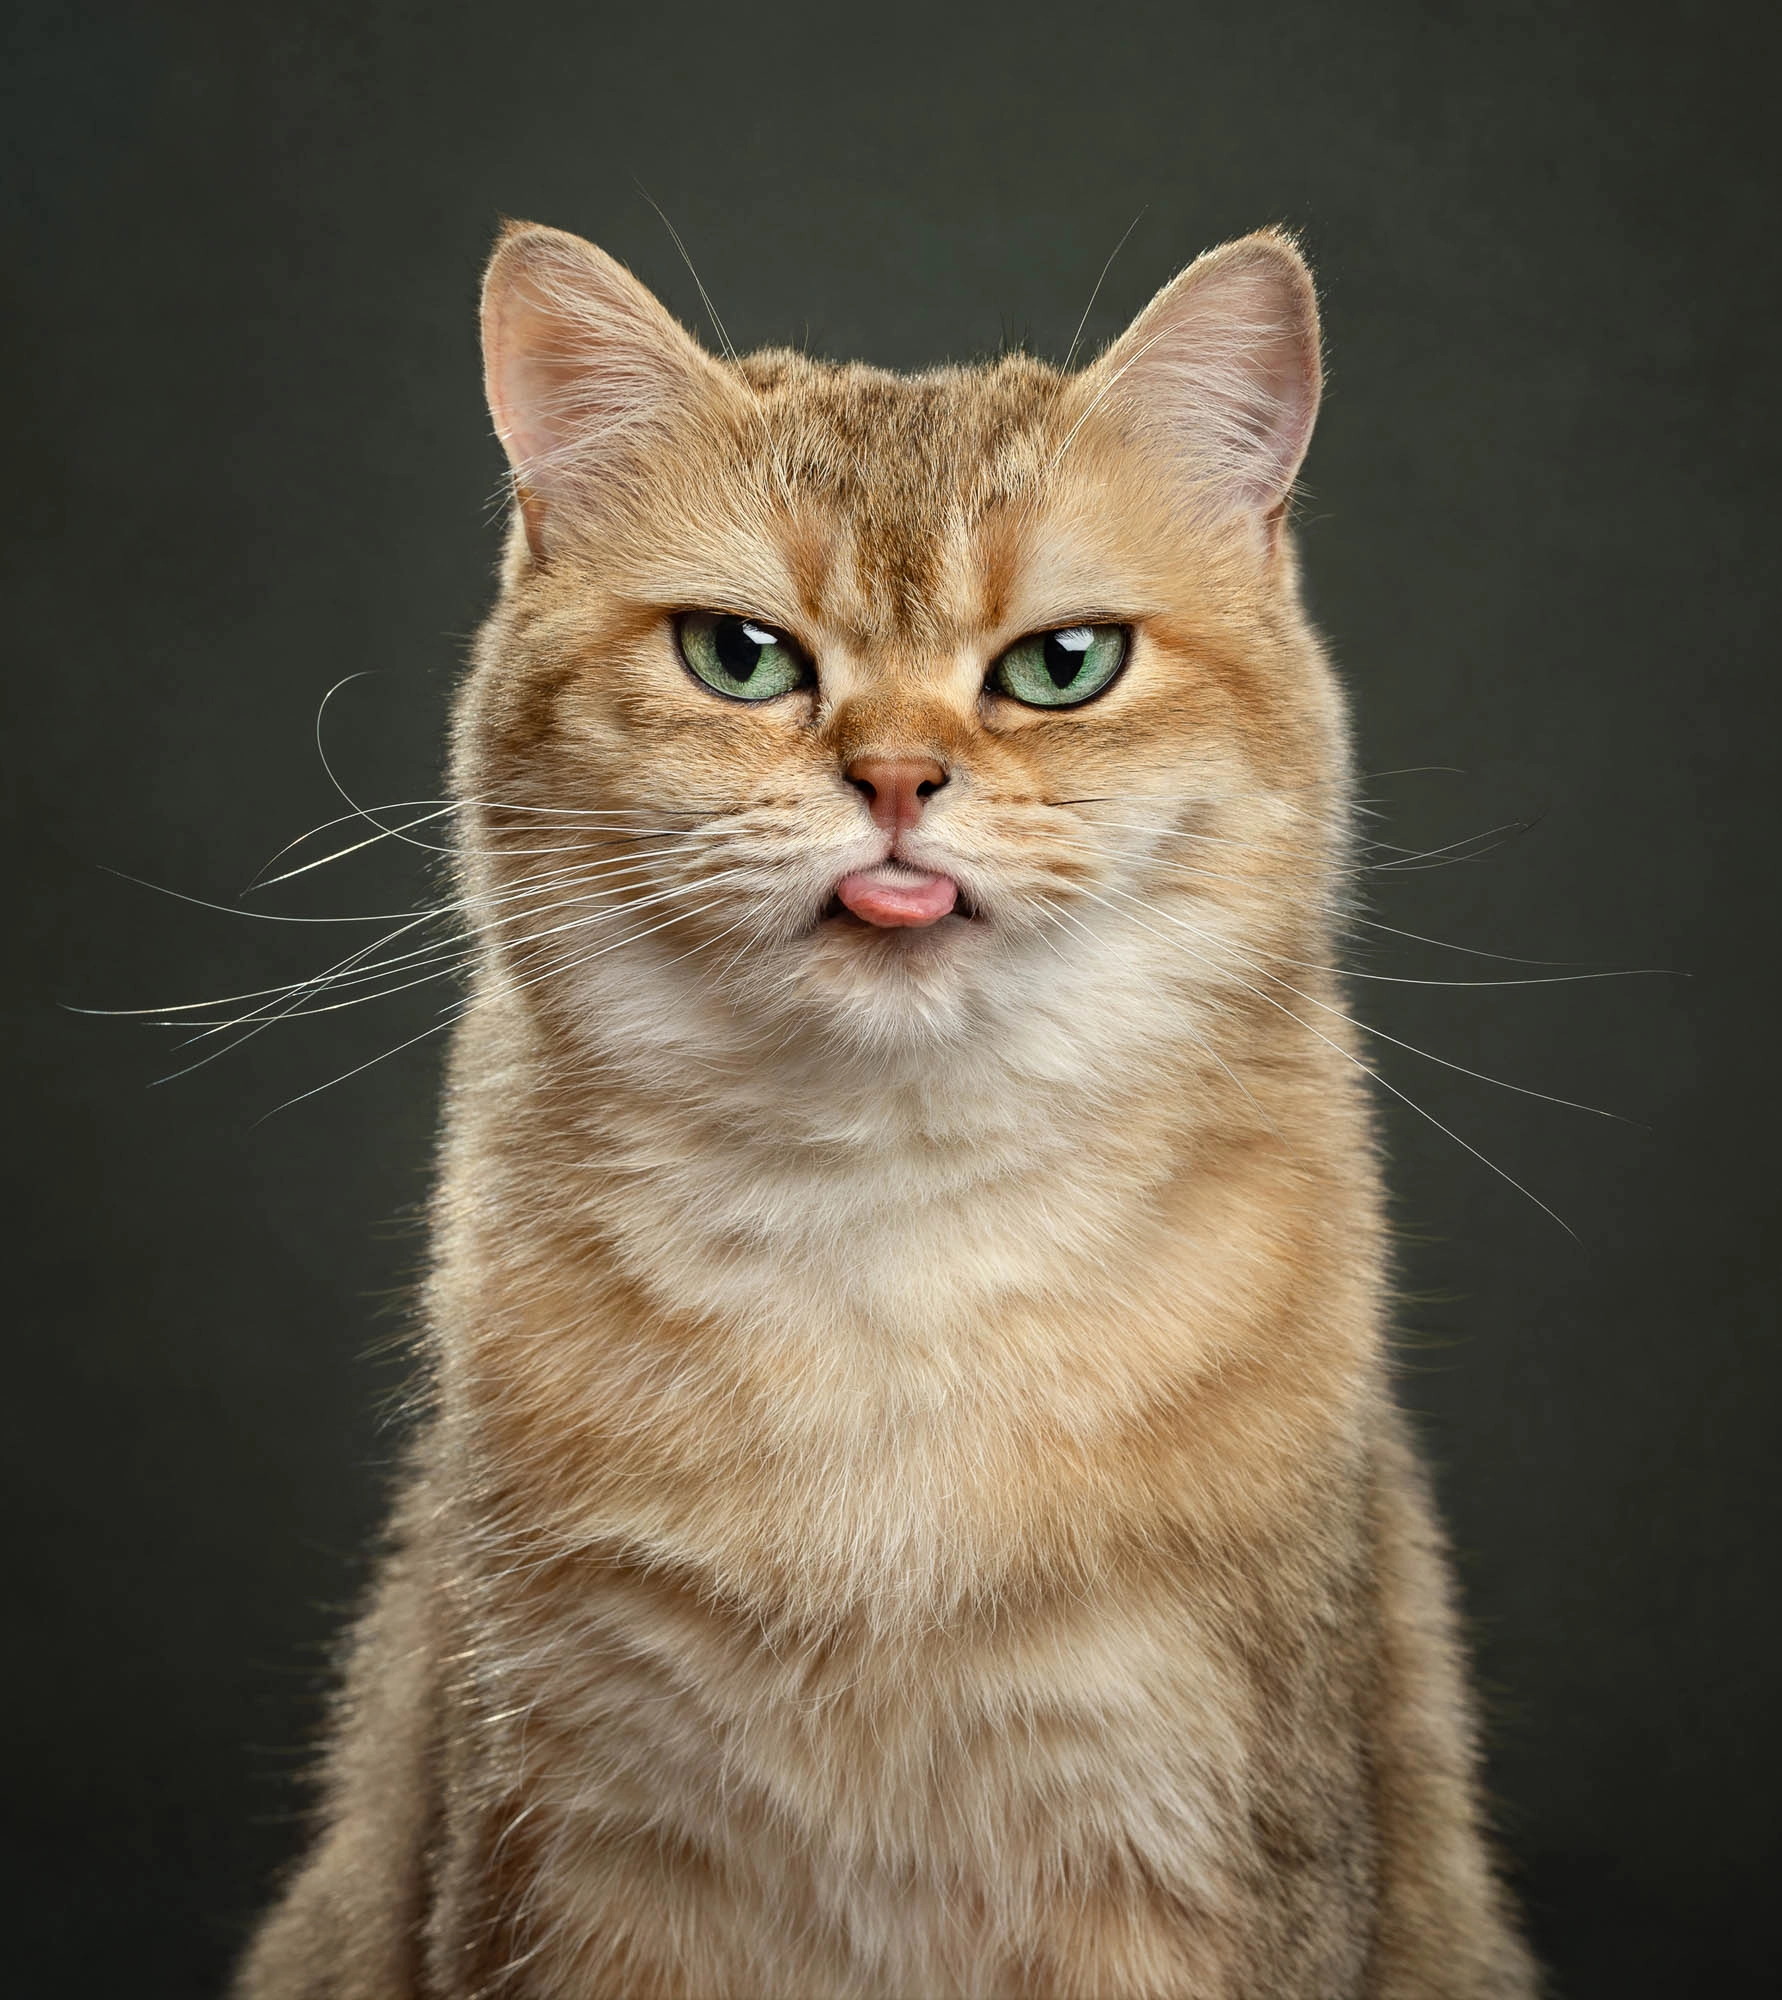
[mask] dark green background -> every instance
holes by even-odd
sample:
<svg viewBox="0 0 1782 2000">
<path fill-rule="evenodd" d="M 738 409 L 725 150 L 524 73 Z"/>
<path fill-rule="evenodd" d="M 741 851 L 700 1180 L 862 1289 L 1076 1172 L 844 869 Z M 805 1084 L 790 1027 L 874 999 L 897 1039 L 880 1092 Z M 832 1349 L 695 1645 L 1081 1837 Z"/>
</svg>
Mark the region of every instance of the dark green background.
<svg viewBox="0 0 1782 2000">
<path fill-rule="evenodd" d="M 369 668 L 329 712 L 331 754 L 361 798 L 431 794 L 448 691 L 489 590 L 500 463 L 480 405 L 472 316 L 480 261 L 503 211 L 591 233 L 699 324 L 698 298 L 639 182 L 679 227 L 733 336 L 910 366 L 1021 343 L 1060 356 L 1115 240 L 1140 216 L 1087 321 L 1099 342 L 1200 247 L 1272 219 L 1299 227 L 1325 287 L 1333 372 L 1303 509 L 1310 594 L 1355 694 L 1365 770 L 1454 767 L 1371 782 L 1380 840 L 1435 848 L 1509 819 L 1536 823 L 1483 859 L 1370 878 L 1383 921 L 1496 951 L 1690 974 L 1497 991 L 1358 985 L 1367 1018 L 1460 1064 L 1628 1114 L 1616 1125 L 1494 1089 L 1384 1045 L 1384 1074 L 1565 1217 L 1577 1239 L 1398 1102 L 1386 1102 L 1403 1251 L 1405 1357 L 1456 1536 L 1492 1718 L 1492 1779 L 1537 1937 L 1574 1998 L 1774 1991 L 1777 1593 L 1774 926 L 1776 356 L 1774 37 L 1728 12 L 1349 4 L 1018 7 L 220 7 L 213 11 L 24 8 L 9 31 L 7 409 L 6 939 L 22 974 L 9 1001 L 7 1479 L 8 1993 L 172 1995 L 212 1991 L 295 1828 L 292 1776 L 393 1445 L 403 1295 L 419 1257 L 438 1039 L 259 1124 L 280 1101 L 429 1026 L 428 995 L 283 1033 L 153 1091 L 172 1050 L 56 1006 L 190 1000 L 312 970 L 369 934 L 211 916 L 99 872 L 102 865 L 227 901 L 271 851 L 335 809 L 310 733 L 325 688 Z M 353 865 L 264 908 L 313 913 L 400 907 L 426 889 L 419 869 Z M 1408 946 L 1364 962 L 1413 977 L 1478 977 L 1490 963 Z"/>
</svg>

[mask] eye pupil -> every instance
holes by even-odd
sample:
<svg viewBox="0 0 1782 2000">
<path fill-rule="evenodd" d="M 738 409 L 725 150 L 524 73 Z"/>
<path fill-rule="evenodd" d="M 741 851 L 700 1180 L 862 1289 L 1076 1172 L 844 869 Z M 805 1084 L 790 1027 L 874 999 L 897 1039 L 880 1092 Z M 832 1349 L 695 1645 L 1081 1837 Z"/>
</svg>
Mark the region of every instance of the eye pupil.
<svg viewBox="0 0 1782 2000">
<path fill-rule="evenodd" d="M 1062 691 L 1077 678 L 1084 666 L 1091 635 L 1080 629 L 1050 633 L 1045 636 L 1043 648 L 1044 665 L 1054 686 Z"/>
<path fill-rule="evenodd" d="M 724 671 L 738 682 L 746 682 L 754 676 L 763 652 L 773 643 L 773 637 L 761 628 L 736 616 L 725 616 L 716 621 L 713 638 L 718 660 Z"/>
</svg>

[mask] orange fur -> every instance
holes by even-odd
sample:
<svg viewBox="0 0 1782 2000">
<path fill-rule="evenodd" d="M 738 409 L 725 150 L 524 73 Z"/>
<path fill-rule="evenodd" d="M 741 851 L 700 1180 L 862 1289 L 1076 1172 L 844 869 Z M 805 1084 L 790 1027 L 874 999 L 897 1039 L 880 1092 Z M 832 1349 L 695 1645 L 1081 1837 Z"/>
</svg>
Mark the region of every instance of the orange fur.
<svg viewBox="0 0 1782 2000">
<path fill-rule="evenodd" d="M 452 1066 L 429 1305 L 435 1401 L 342 1697 L 318 1842 L 243 1968 L 243 1996 L 984 1996 L 1514 2000 L 1535 1986 L 1483 1846 L 1442 1555 L 1382 1374 L 1385 1235 L 1363 1083 L 1334 1005 L 1351 786 L 1342 699 L 1300 604 L 1284 505 L 1317 408 L 1317 320 L 1305 268 L 1285 238 L 1249 237 L 1184 273 L 1099 363 L 1072 377 L 1025 358 L 907 378 L 775 352 L 725 364 L 706 357 L 629 276 L 577 239 L 521 226 L 499 245 L 485 297 L 492 405 L 521 489 L 515 534 L 455 728 L 462 872 L 483 948 Z M 954 878 L 964 912 L 909 931 L 825 919 L 833 884 L 872 859 L 873 824 L 844 774 L 862 756 L 922 756 L 947 775 L 912 838 L 913 864 Z M 672 614 L 709 607 L 787 631 L 815 664 L 814 684 L 756 706 L 714 696 L 676 658 Z M 1131 628 L 1125 672 L 1081 709 L 1030 709 L 985 688 L 988 665 L 1025 632 L 1099 620 Z"/>
</svg>

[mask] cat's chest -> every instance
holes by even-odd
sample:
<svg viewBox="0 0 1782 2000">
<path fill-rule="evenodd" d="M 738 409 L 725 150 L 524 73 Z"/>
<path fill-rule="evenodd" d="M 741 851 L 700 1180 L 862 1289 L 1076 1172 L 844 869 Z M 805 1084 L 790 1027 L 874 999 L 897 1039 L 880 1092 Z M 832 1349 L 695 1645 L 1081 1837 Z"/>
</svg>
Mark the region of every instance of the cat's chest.
<svg viewBox="0 0 1782 2000">
<path fill-rule="evenodd" d="M 880 1332 L 941 1327 L 995 1309 L 1001 1299 L 1070 1285 L 1072 1274 L 1110 1257 L 1143 1214 L 1155 1173 L 1123 1152 L 1119 1133 L 1034 1117 L 934 1132 L 887 1126 L 848 1136 L 704 1131 L 614 1145 L 601 1158 L 606 1181 L 600 1221 L 609 1246 L 630 1277 L 672 1310 L 791 1332 L 848 1326 Z"/>
<path fill-rule="evenodd" d="M 1167 1210 L 1130 1148 L 1042 1124 L 995 1142 L 885 1145 L 869 1156 L 841 1146 L 692 1145 L 680 1129 L 609 1140 L 580 1192 L 484 1205 L 474 1228 L 449 1238 L 436 1286 L 445 1401 L 464 1416 L 473 1453 L 554 1549 L 644 1549 L 750 1596 L 766 1618 L 803 1604 L 822 1619 L 863 1606 L 894 1619 L 932 1620 L 1011 1574 L 1098 1562 L 1121 1538 L 1146 1532 L 1149 1486 L 1190 1382 L 1231 1341 L 1232 1304 L 1255 1290 L 1258 1251 L 1216 1211 L 1180 1199 Z"/>
<path fill-rule="evenodd" d="M 532 1766 L 532 1797 L 567 1829 L 646 1827 L 746 1863 L 798 1871 L 811 1853 L 864 1904 L 908 1894 L 913 1883 L 992 1884 L 1016 1903 L 1069 1873 L 1091 1874 L 1110 1848 L 1143 1855 L 1167 1878 L 1212 1898 L 1248 1844 L 1240 1813 L 1259 1723 L 1254 1691 L 1227 1636 L 1177 1588 L 1093 1593 L 996 1619 L 964 1614 L 948 1629 L 891 1634 L 863 1623 L 816 1639 L 764 1632 L 663 1575 L 606 1566 L 555 1631 L 529 1630 L 514 1656 L 502 1700 L 527 1718 L 518 1754 Z"/>
</svg>

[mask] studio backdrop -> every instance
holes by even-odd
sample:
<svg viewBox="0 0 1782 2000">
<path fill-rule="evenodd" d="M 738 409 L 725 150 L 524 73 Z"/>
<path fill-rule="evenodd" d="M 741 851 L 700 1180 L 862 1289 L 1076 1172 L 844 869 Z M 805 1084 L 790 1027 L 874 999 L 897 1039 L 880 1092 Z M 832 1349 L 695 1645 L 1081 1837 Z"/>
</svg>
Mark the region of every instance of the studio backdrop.
<svg viewBox="0 0 1782 2000">
<path fill-rule="evenodd" d="M 1269 222 L 1295 230 L 1320 277 L 1330 384 L 1296 512 L 1311 602 L 1355 703 L 1366 810 L 1353 1002 L 1370 1029 L 1398 1241 L 1397 1353 L 1454 1535 L 1488 1716 L 1490 1788 L 1537 1942 L 1572 2000 L 1769 1992 L 1782 1945 L 1772 1878 L 1778 1770 L 1774 929 L 1776 475 L 1773 26 L 1715 10 L 1398 4 L 950 7 L 51 7 L 26 0 L 9 28 L 7 633 L 8 1313 L 8 1991 L 39 1996 L 211 1993 L 301 1829 L 303 1762 L 397 1451 L 449 983 L 241 1037 L 70 1011 L 201 1003 L 309 976 L 441 891 L 426 853 L 391 841 L 281 883 L 286 844 L 356 811 L 439 797 L 444 719 L 501 545 L 504 469 L 482 405 L 473 313 L 481 265 L 503 215 L 573 228 L 622 258 L 702 337 L 913 368 L 1004 351 L 1090 354 L 1198 250 Z"/>
</svg>

